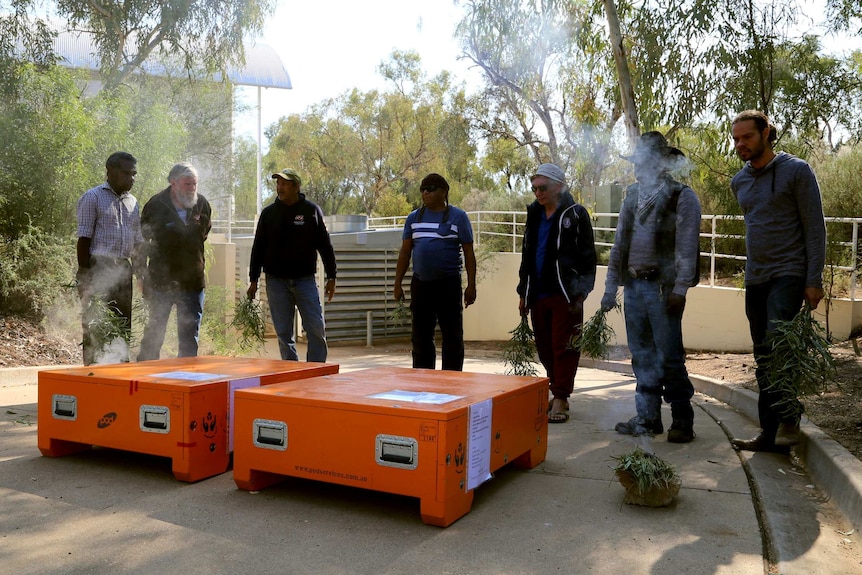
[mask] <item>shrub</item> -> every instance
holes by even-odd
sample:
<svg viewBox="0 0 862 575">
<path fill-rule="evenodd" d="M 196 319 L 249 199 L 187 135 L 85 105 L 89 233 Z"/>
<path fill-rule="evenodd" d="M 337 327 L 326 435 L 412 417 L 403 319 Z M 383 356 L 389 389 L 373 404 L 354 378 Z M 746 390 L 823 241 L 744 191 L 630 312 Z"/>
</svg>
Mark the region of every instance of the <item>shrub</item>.
<svg viewBox="0 0 862 575">
<path fill-rule="evenodd" d="M 0 246 L 0 308 L 10 314 L 26 316 L 41 320 L 47 310 L 67 287 L 74 275 L 75 265 L 75 252 L 72 240 L 53 236 L 31 225 L 15 240 L 5 240 Z"/>
</svg>

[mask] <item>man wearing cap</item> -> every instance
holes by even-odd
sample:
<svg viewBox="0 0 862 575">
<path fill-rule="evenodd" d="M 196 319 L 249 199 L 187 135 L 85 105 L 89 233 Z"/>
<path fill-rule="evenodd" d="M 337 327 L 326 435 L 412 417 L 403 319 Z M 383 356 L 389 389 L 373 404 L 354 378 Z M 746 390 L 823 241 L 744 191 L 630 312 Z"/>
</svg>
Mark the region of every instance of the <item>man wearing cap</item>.
<svg viewBox="0 0 862 575">
<path fill-rule="evenodd" d="M 132 311 L 132 271 L 140 278 L 144 271 L 140 262 L 139 247 L 143 241 L 139 207 L 136 199 L 130 192 L 137 174 L 137 161 L 130 153 L 116 151 L 106 159 L 106 182 L 87 191 L 79 198 L 76 209 L 77 217 L 77 273 L 78 291 L 82 302 L 83 364 L 129 362 L 128 343 L 131 333 Z M 123 342 L 119 348 L 114 341 L 104 341 L 105 322 L 114 323 L 103 315 L 107 309 L 115 315 Z"/>
<path fill-rule="evenodd" d="M 321 209 L 301 193 L 301 176 L 291 168 L 271 175 L 276 181 L 277 198 L 262 210 L 254 237 L 249 270 L 250 284 L 246 294 L 252 300 L 256 295 L 261 270 L 266 273 L 266 287 L 271 315 L 278 339 L 281 359 L 297 361 L 294 328 L 295 312 L 298 308 L 308 341 L 307 362 L 325 362 L 328 350 L 325 335 L 325 325 L 315 277 L 318 252 L 323 262 L 326 280 L 324 292 L 329 302 L 335 293 L 336 265 L 334 251 Z"/>
<path fill-rule="evenodd" d="M 141 252 L 147 264 L 147 271 L 143 285 L 143 293 L 148 305 L 149 318 L 141 341 L 138 361 L 159 359 L 171 310 L 176 305 L 178 357 L 197 357 L 204 300 L 205 276 L 205 242 L 211 229 L 211 207 L 207 199 L 197 192 L 198 174 L 193 164 L 182 162 L 174 165 L 168 175 L 169 186 L 148 200 L 142 211 L 141 222 L 144 242 Z"/>
<path fill-rule="evenodd" d="M 571 345 L 571 340 L 579 331 L 583 322 L 583 302 L 594 286 L 597 260 L 590 217 L 585 208 L 575 202 L 568 190 L 562 169 L 554 164 L 541 164 L 531 178 L 532 189 L 537 199 L 528 206 L 517 292 L 520 296 L 519 311 L 523 317 L 530 313 L 539 358 L 546 370 L 550 381 L 549 423 L 563 423 L 569 420 L 568 398 L 572 393 L 580 356 L 579 350 Z"/>
<path fill-rule="evenodd" d="M 671 405 L 672 422 L 667 438 L 668 442 L 685 443 L 693 441 L 693 411 L 690 400 L 695 391 L 686 371 L 681 322 L 688 288 L 698 283 L 699 239 L 701 212 L 699 200 L 692 189 L 672 179 L 669 173 L 676 163 L 685 161 L 682 151 L 669 146 L 664 136 L 655 130 L 640 136 L 633 155 L 625 158 L 634 164 L 636 183 L 628 187 L 619 216 L 614 245 L 610 252 L 605 292 L 600 306 L 607 312 L 615 307 L 618 286 L 624 286 L 624 315 L 633 370 L 637 379 L 635 401 L 637 415 L 615 426 L 617 432 L 633 436 L 662 434 L 664 430 L 661 418 L 662 398 Z"/>
<path fill-rule="evenodd" d="M 476 298 L 476 261 L 473 249 L 473 231 L 466 212 L 448 203 L 449 184 L 442 175 L 431 173 L 424 178 L 420 184 L 423 206 L 408 215 L 402 235 L 402 244 L 397 263 L 393 291 L 394 298 L 399 302 L 404 296 L 402 281 L 413 255 L 413 275 L 411 280 L 412 354 L 414 368 L 434 369 L 436 364 L 436 351 L 434 339 L 435 326 L 439 323 L 442 339 L 442 370 L 463 370 L 464 354 L 461 269 L 461 253 L 468 283 L 463 291 L 463 308 L 473 304 Z"/>
</svg>

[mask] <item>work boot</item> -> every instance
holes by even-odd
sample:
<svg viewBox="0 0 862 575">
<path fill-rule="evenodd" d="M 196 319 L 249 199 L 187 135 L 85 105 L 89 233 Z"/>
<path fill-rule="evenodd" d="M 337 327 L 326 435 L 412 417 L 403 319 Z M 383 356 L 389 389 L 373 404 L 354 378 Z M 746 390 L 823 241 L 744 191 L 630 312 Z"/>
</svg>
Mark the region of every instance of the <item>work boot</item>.
<svg viewBox="0 0 862 575">
<path fill-rule="evenodd" d="M 696 435 L 693 429 L 693 421 L 674 419 L 667 435 L 667 441 L 673 443 L 688 443 L 692 441 Z"/>
<path fill-rule="evenodd" d="M 780 446 L 776 445 L 775 440 L 767 434 L 762 432 L 757 436 L 749 440 L 735 439 L 731 440 L 731 444 L 735 449 L 756 452 L 770 452 L 788 454 L 790 449 L 786 446 Z"/>
<path fill-rule="evenodd" d="M 800 430 L 798 421 L 793 421 L 789 422 L 780 422 L 774 442 L 776 446 L 783 447 L 791 447 L 797 445 L 799 441 Z"/>
<path fill-rule="evenodd" d="M 622 434 L 636 436 L 647 435 L 652 436 L 663 433 L 664 429 L 660 418 L 653 420 L 644 419 L 639 416 L 635 416 L 626 422 L 617 423 L 614 430 Z"/>
</svg>

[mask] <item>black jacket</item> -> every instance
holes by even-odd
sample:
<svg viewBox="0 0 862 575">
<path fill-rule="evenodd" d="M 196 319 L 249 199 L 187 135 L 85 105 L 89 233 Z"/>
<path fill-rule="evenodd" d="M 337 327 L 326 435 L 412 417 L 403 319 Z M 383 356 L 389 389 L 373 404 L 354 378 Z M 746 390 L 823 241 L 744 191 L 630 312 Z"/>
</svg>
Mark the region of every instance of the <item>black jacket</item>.
<svg viewBox="0 0 862 575">
<path fill-rule="evenodd" d="M 298 202 L 290 206 L 277 199 L 263 209 L 258 222 L 253 244 L 249 269 L 250 282 L 257 282 L 262 270 L 268 275 L 281 278 L 296 279 L 314 275 L 317 268 L 317 254 L 319 253 L 323 262 L 326 278 L 335 278 L 337 270 L 333 246 L 325 225 L 323 213 L 317 205 L 306 199 L 304 194 L 300 193 Z"/>
<path fill-rule="evenodd" d="M 205 288 L 205 267 L 204 244 L 210 231 L 212 211 L 209 202 L 199 193 L 197 203 L 190 211 L 186 223 L 180 218 L 170 196 L 170 186 L 149 199 L 141 213 L 142 234 L 145 240 L 142 252 L 148 261 L 146 274 L 148 285 L 159 290 L 177 289 L 181 291 L 199 291 Z"/>
<path fill-rule="evenodd" d="M 576 203 L 568 191 L 561 195 L 561 202 L 553 216 L 542 270 L 535 270 L 538 230 L 544 209 L 536 200 L 527 207 L 527 218 L 522 247 L 522 255 L 517 292 L 530 306 L 538 296 L 535 288 L 537 279 L 541 277 L 541 284 L 547 289 L 553 287 L 559 290 L 570 303 L 577 297 L 585 298 L 594 288 L 597 260 L 590 216 L 584 207 Z"/>
</svg>

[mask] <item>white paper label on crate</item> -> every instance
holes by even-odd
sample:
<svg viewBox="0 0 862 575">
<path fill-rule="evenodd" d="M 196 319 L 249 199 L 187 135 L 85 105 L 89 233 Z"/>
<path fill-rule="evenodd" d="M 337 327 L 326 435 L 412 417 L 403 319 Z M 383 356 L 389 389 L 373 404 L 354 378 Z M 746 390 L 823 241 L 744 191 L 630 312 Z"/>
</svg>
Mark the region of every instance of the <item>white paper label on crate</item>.
<svg viewBox="0 0 862 575">
<path fill-rule="evenodd" d="M 191 381 L 197 381 L 197 382 L 214 380 L 217 381 L 223 381 L 227 380 L 231 377 L 230 375 L 199 372 L 173 371 L 175 372 L 172 372 L 149 374 L 150 377 L 155 377 Z"/>
<path fill-rule="evenodd" d="M 464 397 L 455 395 L 430 392 L 421 392 L 398 390 L 391 390 L 393 391 L 383 392 L 367 396 L 367 397 L 377 399 L 385 399 L 406 402 L 429 404 L 443 404 L 458 400 Z"/>
<path fill-rule="evenodd" d="M 470 405 L 468 417 L 469 421 L 468 453 L 467 470 L 468 468 L 467 490 L 471 490 L 491 478 L 490 467 L 491 449 L 492 399 L 489 399 Z"/>
</svg>

